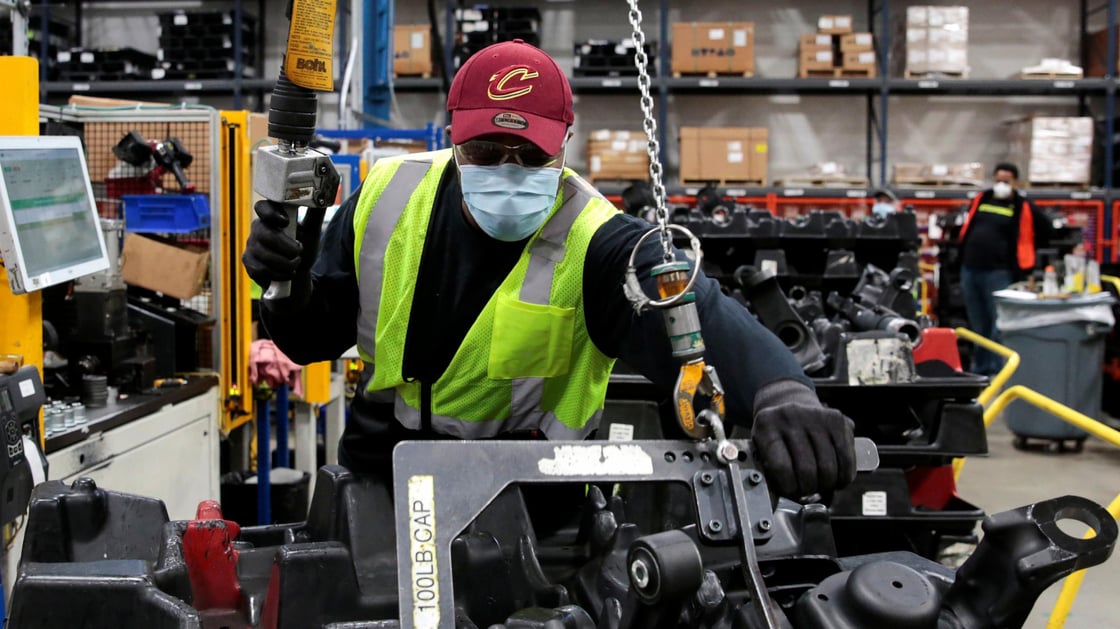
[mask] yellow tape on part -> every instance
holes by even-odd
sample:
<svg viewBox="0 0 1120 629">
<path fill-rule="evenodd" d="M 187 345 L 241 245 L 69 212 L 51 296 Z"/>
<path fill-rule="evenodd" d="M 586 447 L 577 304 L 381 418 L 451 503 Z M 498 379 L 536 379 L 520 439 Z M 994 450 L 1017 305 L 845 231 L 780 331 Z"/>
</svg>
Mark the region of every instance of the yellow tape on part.
<svg viewBox="0 0 1120 629">
<path fill-rule="evenodd" d="M 294 0 L 290 25 L 288 43 L 285 59 L 285 73 L 292 82 L 304 88 L 322 91 L 333 91 L 333 42 L 336 13 L 336 0 Z"/>
</svg>

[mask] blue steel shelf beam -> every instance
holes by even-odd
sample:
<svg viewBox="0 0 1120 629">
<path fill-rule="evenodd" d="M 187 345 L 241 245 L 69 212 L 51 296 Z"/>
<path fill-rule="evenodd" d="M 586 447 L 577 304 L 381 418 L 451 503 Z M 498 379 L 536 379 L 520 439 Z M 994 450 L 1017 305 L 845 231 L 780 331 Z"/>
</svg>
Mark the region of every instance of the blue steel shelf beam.
<svg viewBox="0 0 1120 629">
<path fill-rule="evenodd" d="M 362 70 L 363 106 L 362 125 L 368 128 L 387 124 L 390 118 L 391 106 L 392 57 L 394 16 L 393 11 L 393 0 L 365 0 L 363 15 L 363 38 Z"/>
</svg>

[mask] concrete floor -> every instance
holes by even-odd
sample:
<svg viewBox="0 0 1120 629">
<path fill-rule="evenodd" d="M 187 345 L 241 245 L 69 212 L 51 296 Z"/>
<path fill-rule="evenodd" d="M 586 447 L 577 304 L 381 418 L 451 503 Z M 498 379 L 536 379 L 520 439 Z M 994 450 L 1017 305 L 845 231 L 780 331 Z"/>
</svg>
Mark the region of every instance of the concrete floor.
<svg viewBox="0 0 1120 629">
<path fill-rule="evenodd" d="M 1048 498 L 1071 494 L 1085 497 L 1107 506 L 1120 491 L 1120 449 L 1092 438 L 1086 442 L 1084 453 L 1076 454 L 1052 454 L 1018 451 L 1012 447 L 1012 435 L 1003 422 L 997 419 L 989 429 L 989 458 L 970 458 L 963 471 L 959 485 L 959 496 L 991 513 L 1012 509 Z M 1065 626 L 1070 629 L 1091 629 L 1120 628 L 1120 604 L 1117 599 L 1120 582 L 1120 552 L 1116 552 L 1108 562 L 1087 571 L 1081 590 Z M 1044 628 L 1062 584 L 1059 582 L 1043 593 L 1024 627 L 1031 629 Z"/>
</svg>

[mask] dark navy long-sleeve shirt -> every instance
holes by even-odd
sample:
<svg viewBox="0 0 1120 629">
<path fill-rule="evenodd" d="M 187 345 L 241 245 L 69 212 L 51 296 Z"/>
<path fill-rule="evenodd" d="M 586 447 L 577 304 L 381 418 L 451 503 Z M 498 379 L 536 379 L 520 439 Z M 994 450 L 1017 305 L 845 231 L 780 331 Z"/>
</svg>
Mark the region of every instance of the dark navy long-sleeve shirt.
<svg viewBox="0 0 1120 629">
<path fill-rule="evenodd" d="M 443 374 L 477 316 L 522 255 L 526 242 L 507 243 L 492 239 L 470 224 L 464 214 L 456 168 L 450 164 L 443 174 L 426 237 L 406 339 L 403 377 L 433 384 Z M 631 250 L 651 225 L 640 219 L 619 213 L 600 227 L 589 242 L 583 279 L 585 322 L 591 339 L 606 356 L 616 357 L 670 393 L 681 365 L 672 356 L 660 312 L 637 314 L 623 292 L 623 281 Z M 355 237 L 353 220 L 359 194 L 355 193 L 347 199 L 324 232 L 318 257 L 312 269 L 312 292 L 306 308 L 299 313 L 275 312 L 266 302 L 261 317 L 274 342 L 293 360 L 302 364 L 334 359 L 355 344 L 359 297 L 354 261 Z M 716 368 L 726 392 L 729 421 L 748 425 L 752 419 L 755 392 L 768 383 L 791 379 L 813 386 L 790 352 L 742 306 L 723 294 L 716 281 L 701 274 L 694 288 L 707 350 L 705 359 Z M 403 438 L 439 438 L 404 429 L 393 417 L 393 403 L 377 402 L 360 395 L 355 399 L 340 454 L 346 464 L 357 469 L 387 467 L 392 447 Z M 644 278 L 650 295 L 656 294 L 648 271 L 663 260 L 658 238 L 652 237 L 644 243 L 638 258 L 638 277 Z"/>
</svg>

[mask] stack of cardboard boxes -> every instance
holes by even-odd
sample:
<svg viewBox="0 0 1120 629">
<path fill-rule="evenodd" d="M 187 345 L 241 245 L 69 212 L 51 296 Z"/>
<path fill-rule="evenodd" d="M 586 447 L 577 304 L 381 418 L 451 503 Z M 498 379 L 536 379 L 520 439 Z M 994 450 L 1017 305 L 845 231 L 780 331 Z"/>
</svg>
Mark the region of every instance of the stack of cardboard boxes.
<svg viewBox="0 0 1120 629">
<path fill-rule="evenodd" d="M 877 61 L 872 33 L 853 33 L 851 15 L 825 15 L 818 19 L 818 33 L 802 35 L 799 50 L 799 78 L 843 76 L 875 77 L 877 73 Z"/>
<path fill-rule="evenodd" d="M 905 45 L 906 49 L 906 62 L 905 73 L 907 77 L 939 74 L 964 77 L 968 75 L 968 33 L 969 11 L 967 6 L 912 6 L 907 8 Z"/>
<path fill-rule="evenodd" d="M 642 131 L 596 130 L 590 133 L 587 147 L 588 169 L 588 180 L 593 183 L 600 180 L 648 180 L 650 163 L 647 147 L 647 139 Z"/>
<path fill-rule="evenodd" d="M 1081 187 L 1088 186 L 1090 182 L 1094 127 L 1092 117 L 1034 117 L 1015 122 L 1011 127 L 1009 159 L 1020 167 L 1022 177 L 1032 185 L 1063 185 Z"/>
<path fill-rule="evenodd" d="M 394 60 L 393 71 L 395 76 L 419 76 L 427 78 L 431 76 L 433 67 L 430 40 L 430 25 L 396 25 L 394 29 Z"/>
<path fill-rule="evenodd" d="M 754 24 L 750 22 L 719 22 L 703 23 L 691 22 L 687 23 L 673 23 L 672 28 L 672 43 L 671 70 L 674 76 L 690 74 L 754 76 Z"/>
<path fill-rule="evenodd" d="M 709 183 L 765 185 L 767 178 L 768 154 L 768 130 L 764 128 L 735 127 L 717 128 L 681 127 L 680 132 L 680 178 L 682 184 L 705 184 Z"/>
<path fill-rule="evenodd" d="M 966 163 L 896 163 L 893 167 L 892 183 L 902 186 L 927 186 L 950 187 L 956 186 L 971 187 L 978 187 L 983 185 L 985 181 L 985 170 L 983 164 L 976 162 Z"/>
</svg>

